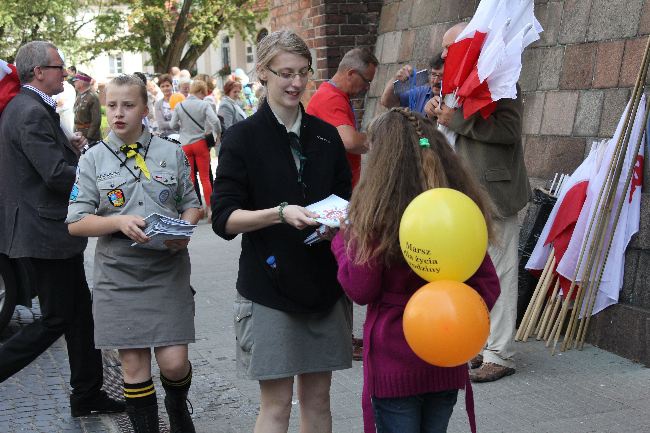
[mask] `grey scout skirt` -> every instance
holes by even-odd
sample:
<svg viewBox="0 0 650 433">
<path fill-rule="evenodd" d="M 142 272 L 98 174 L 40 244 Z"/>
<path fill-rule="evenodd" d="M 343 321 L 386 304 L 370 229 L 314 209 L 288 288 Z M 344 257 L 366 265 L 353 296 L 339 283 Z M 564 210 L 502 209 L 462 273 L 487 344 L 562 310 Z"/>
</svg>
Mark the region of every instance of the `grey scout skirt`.
<svg viewBox="0 0 650 433">
<path fill-rule="evenodd" d="M 332 371 L 351 368 L 352 356 L 351 338 L 352 322 L 352 311 L 350 302 L 344 295 L 328 312 L 307 314 L 290 313 L 267 307 L 249 300 L 238 294 L 234 306 L 234 320 L 236 339 L 237 372 L 239 377 L 255 380 L 266 380 L 290 377 L 301 374 Z"/>
<path fill-rule="evenodd" d="M 103 235 L 98 241 L 95 254 L 93 305 L 95 347 L 102 349 L 116 349 L 157 347 L 191 343 L 195 341 L 194 316 L 195 310 L 193 297 L 190 286 L 190 276 L 191 268 L 189 255 L 187 248 L 174 254 L 170 252 L 131 247 L 132 241 Z"/>
</svg>

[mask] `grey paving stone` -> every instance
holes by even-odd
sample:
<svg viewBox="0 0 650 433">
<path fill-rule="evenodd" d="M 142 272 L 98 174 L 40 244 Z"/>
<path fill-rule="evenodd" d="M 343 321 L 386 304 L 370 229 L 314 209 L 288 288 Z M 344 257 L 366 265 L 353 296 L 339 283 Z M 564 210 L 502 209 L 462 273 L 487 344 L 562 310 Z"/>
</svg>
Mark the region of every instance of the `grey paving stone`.
<svg viewBox="0 0 650 433">
<path fill-rule="evenodd" d="M 619 357 L 589 346 L 582 351 L 571 351 L 554 356 L 539 342 L 517 343 L 517 374 L 493 383 L 474 385 L 478 429 L 482 433 L 620 433 L 645 432 L 650 424 L 650 370 Z M 259 404 L 259 388 L 256 382 L 238 378 L 235 370 L 232 313 L 239 241 L 225 242 L 215 236 L 207 224 L 202 223 L 190 245 L 193 267 L 192 283 L 198 292 L 196 300 L 197 343 L 190 346 L 190 354 L 194 367 L 194 382 L 189 396 L 194 408 L 193 418 L 199 433 L 238 433 L 252 431 Z M 0 385 L 0 396 L 13 396 L 12 400 L 0 399 L 0 433 L 29 432 L 120 433 L 117 422 L 128 422 L 125 416 L 94 416 L 76 420 L 70 418 L 67 393 L 68 372 L 64 343 L 60 339 L 49 352 L 22 372 Z M 333 373 L 332 391 L 333 433 L 359 433 L 363 431 L 361 413 L 362 364 L 355 361 L 353 368 Z M 450 423 L 448 433 L 467 433 L 469 429 L 462 392 Z M 364 318 L 364 308 L 354 306 L 354 331 L 359 336 Z M 295 405 L 291 415 L 290 433 L 298 432 L 299 410 Z M 27 394 L 36 389 L 51 393 L 47 413 L 43 409 L 47 404 L 42 395 Z M 29 401 L 33 403 L 37 413 L 15 410 L 19 406 L 26 407 Z M 62 362 L 52 367 L 59 352 L 63 353 Z M 154 365 L 154 378 L 160 390 L 159 375 Z M 45 384 L 41 375 L 50 374 L 51 383 Z M 162 398 L 158 398 L 163 415 Z"/>
</svg>

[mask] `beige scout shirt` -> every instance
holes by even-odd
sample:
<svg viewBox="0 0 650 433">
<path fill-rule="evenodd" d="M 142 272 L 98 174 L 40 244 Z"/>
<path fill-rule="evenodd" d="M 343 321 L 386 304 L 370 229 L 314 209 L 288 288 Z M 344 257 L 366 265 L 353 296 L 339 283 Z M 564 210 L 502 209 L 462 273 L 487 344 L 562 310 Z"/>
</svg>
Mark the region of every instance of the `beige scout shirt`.
<svg viewBox="0 0 650 433">
<path fill-rule="evenodd" d="M 135 158 L 127 158 L 119 149 L 123 143 L 112 131 L 103 143 L 99 143 L 86 152 L 80 159 L 77 177 L 71 193 L 66 223 L 74 223 L 89 214 L 108 216 L 123 214 L 136 215 L 145 217 L 155 212 L 171 217 L 176 218 L 187 209 L 200 207 L 189 173 L 189 165 L 182 149 L 178 144 L 152 135 L 145 130 L 137 141 L 143 146 L 139 151 L 144 158 L 152 178 L 148 179 L 135 165 Z M 126 165 L 121 165 L 126 159 Z"/>
</svg>

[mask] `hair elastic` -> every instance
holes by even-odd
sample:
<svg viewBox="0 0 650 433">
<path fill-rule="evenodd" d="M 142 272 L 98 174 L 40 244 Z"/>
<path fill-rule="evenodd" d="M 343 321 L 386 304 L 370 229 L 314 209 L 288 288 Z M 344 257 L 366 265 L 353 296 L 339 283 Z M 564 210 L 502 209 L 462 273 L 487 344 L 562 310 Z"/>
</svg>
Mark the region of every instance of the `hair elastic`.
<svg viewBox="0 0 650 433">
<path fill-rule="evenodd" d="M 430 143 L 427 137 L 422 137 L 419 139 L 419 143 L 420 147 L 425 148 L 430 148 Z"/>
</svg>

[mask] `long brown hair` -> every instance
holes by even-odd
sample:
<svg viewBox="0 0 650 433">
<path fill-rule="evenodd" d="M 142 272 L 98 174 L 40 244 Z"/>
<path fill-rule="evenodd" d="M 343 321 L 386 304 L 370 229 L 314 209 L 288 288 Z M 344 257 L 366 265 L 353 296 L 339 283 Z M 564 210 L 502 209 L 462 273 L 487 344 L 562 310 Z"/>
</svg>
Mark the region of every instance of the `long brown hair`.
<svg viewBox="0 0 650 433">
<path fill-rule="evenodd" d="M 486 220 L 490 237 L 492 233 L 493 206 L 485 192 L 431 121 L 405 108 L 394 108 L 375 119 L 369 127 L 368 138 L 371 148 L 364 173 L 351 198 L 349 209 L 349 228 L 346 233 L 349 248 L 354 247 L 354 263 L 365 264 L 371 259 L 377 259 L 389 266 L 403 260 L 399 242 L 399 226 L 402 215 L 409 203 L 420 193 L 433 188 L 443 187 L 455 189 L 469 196 L 480 208 Z M 423 138 L 428 140 L 429 147 L 422 146 L 420 142 Z"/>
</svg>

